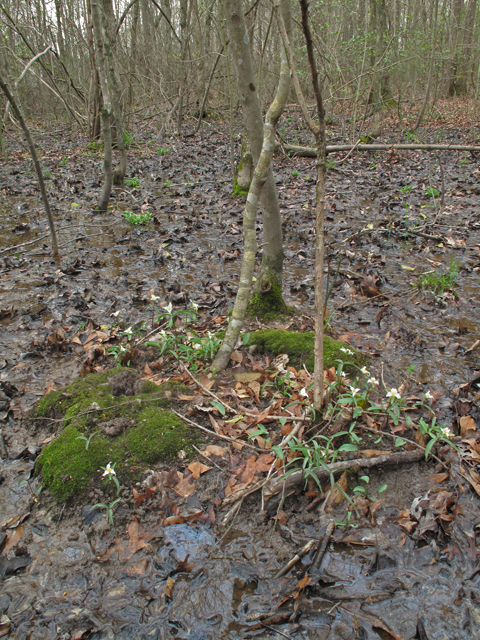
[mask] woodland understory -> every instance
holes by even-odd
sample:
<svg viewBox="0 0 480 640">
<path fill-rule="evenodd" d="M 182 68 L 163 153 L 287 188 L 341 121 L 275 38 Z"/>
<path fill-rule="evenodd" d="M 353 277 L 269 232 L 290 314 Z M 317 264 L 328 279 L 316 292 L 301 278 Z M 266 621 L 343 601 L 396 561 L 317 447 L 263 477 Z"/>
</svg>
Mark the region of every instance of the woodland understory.
<svg viewBox="0 0 480 640">
<path fill-rule="evenodd" d="M 313 296 L 315 187 L 313 159 L 288 157 L 279 146 L 273 163 L 283 219 L 285 253 L 283 294 L 293 314 L 266 321 L 249 317 L 227 371 L 211 375 L 205 345 L 218 345 L 236 292 L 241 255 L 243 198 L 232 196 L 227 125 L 215 121 L 204 124 L 203 138 L 157 135 L 150 123 L 139 125 L 129 151 L 132 186 L 115 187 L 107 214 L 95 213 L 102 155 L 78 135 L 57 129 L 47 134 L 33 125 L 58 231 L 60 258 L 50 258 L 48 239 L 7 252 L 44 234 L 47 225 L 26 149 L 10 140 L 8 159 L 1 163 L 2 265 L 2 477 L 2 627 L 7 637 L 97 638 L 204 637 L 352 637 L 436 638 L 475 637 L 477 602 L 478 443 L 477 370 L 480 168 L 475 154 L 464 152 L 361 152 L 329 155 L 326 197 L 326 334 L 344 343 L 326 370 L 327 402 L 337 408 L 326 419 L 310 413 L 312 369 L 306 364 L 314 342 L 296 352 L 283 337 L 274 352 L 251 346 L 257 331 L 268 329 L 305 333 L 313 330 Z M 170 411 L 189 427 L 186 449 L 152 464 L 115 463 L 119 487 L 100 475 L 116 454 L 113 435 L 129 436 L 130 405 L 161 389 Z M 67 457 L 104 456 L 80 496 L 69 497 L 73 471 L 55 484 L 56 502 L 38 471 L 38 455 L 63 434 L 77 428 Z M 470 144 L 469 119 L 473 101 L 444 100 L 418 133 L 418 142 Z M 114 417 L 82 390 L 86 403 L 67 422 L 61 405 L 76 395 L 75 381 L 112 371 L 118 377 L 112 400 L 121 404 Z M 290 108 L 280 128 L 282 143 L 312 144 L 296 109 Z M 201 343 L 200 356 L 176 346 L 162 351 L 161 331 Z M 278 482 L 285 472 L 303 468 L 309 458 L 320 471 L 303 479 L 292 474 L 285 490 Z M 389 144 L 405 139 L 393 114 L 380 141 Z M 330 140 L 344 142 L 344 125 L 339 119 L 328 125 Z M 131 224 L 124 214 L 152 216 L 143 224 Z M 100 438 L 111 439 L 110 452 L 101 450 Z M 233 133 L 239 151 L 241 128 Z M 336 473 L 334 486 L 324 464 Z M 402 400 L 386 397 L 394 388 Z M 261 246 L 262 223 L 255 224 Z M 281 570 L 298 554 L 292 569 Z M 425 446 L 434 444 L 425 462 Z M 315 459 L 315 440 L 322 453 Z"/>
<path fill-rule="evenodd" d="M 0 5 L 0 639 L 119 640 L 281 638 L 319 640 L 447 640 L 480 637 L 480 285 L 479 13 L 476 0 L 338 0 L 334 2 L 150 0 L 7 0 Z"/>
</svg>

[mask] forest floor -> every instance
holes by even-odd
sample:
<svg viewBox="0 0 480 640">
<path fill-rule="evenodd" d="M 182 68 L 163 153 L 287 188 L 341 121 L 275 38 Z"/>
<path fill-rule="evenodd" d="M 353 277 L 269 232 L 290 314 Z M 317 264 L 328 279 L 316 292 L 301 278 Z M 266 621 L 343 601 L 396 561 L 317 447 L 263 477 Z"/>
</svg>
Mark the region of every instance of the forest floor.
<svg viewBox="0 0 480 640">
<path fill-rule="evenodd" d="M 479 503 L 480 417 L 478 398 L 480 318 L 480 162 L 469 152 L 352 153 L 343 163 L 341 154 L 332 154 L 327 179 L 326 232 L 329 278 L 329 334 L 367 355 L 369 374 L 379 380 L 378 393 L 395 387 L 403 397 L 400 420 L 374 419 L 366 413 L 354 426 L 359 452 L 340 452 L 336 460 L 412 454 L 412 463 L 375 466 L 368 471 L 368 499 L 353 504 L 329 484 L 300 483 L 280 499 L 264 500 L 260 491 L 250 491 L 276 470 L 272 448 L 288 434 L 295 417 L 302 428 L 296 435 L 307 442 L 311 425 L 303 393 L 312 378 L 306 369 L 290 367 L 290 385 L 281 384 L 277 354 L 262 354 L 239 345 L 230 369 L 213 379 L 201 365 L 192 375 L 144 341 L 160 311 L 152 311 L 152 293 L 160 310 L 171 302 L 175 311 L 199 304 L 196 322 L 188 329 L 204 339 L 224 328 L 236 291 L 242 251 L 242 198 L 233 198 L 228 127 L 221 123 L 204 123 L 203 138 L 161 136 L 150 122 L 137 127 L 129 155 L 128 179 L 138 178 L 138 186 L 115 187 L 108 215 L 94 214 L 102 179 L 102 153 L 88 148 L 88 141 L 66 129 L 36 134 L 60 238 L 60 260 L 49 257 L 49 238 L 9 251 L 48 232 L 36 182 L 27 152 L 10 139 L 8 158 L 0 163 L 0 347 L 0 416 L 3 442 L 0 483 L 0 637 L 40 639 L 123 638 L 366 638 L 443 639 L 480 637 Z M 159 385 L 171 379 L 187 386 L 171 400 L 173 408 L 191 421 L 198 453 L 154 465 L 133 483 L 122 485 L 112 527 L 105 511 L 90 508 L 111 498 L 107 486 L 96 480 L 79 499 L 57 503 L 33 471 L 37 455 L 61 430 L 61 420 L 31 421 L 31 411 L 40 398 L 86 374 L 104 372 L 118 365 L 108 351 L 129 339 L 132 346 L 129 367 Z M 313 159 L 287 157 L 279 151 L 273 161 L 285 230 L 284 296 L 297 314 L 267 323 L 249 320 L 249 332 L 266 327 L 304 332 L 313 328 L 315 169 Z M 472 144 L 469 126 L 472 103 L 445 101 L 417 133 L 418 142 Z M 457 449 L 441 441 L 426 462 L 417 423 L 421 416 L 431 421 L 433 414 Z M 284 142 L 312 144 L 295 110 L 290 111 L 279 131 Z M 393 117 L 379 142 L 412 142 Z M 340 117 L 328 127 L 328 144 L 345 143 L 345 126 Z M 342 476 L 338 482 L 351 500 L 361 472 Z M 283 577 L 277 573 L 310 540 L 311 548 Z M 123 212 L 153 213 L 146 225 L 131 225 Z M 315 551 L 327 531 L 325 554 L 314 568 Z M 332 369 L 326 379 L 336 382 L 340 372 Z M 261 422 L 267 429 L 247 440 Z M 352 385 L 366 383 L 349 373 Z"/>
</svg>

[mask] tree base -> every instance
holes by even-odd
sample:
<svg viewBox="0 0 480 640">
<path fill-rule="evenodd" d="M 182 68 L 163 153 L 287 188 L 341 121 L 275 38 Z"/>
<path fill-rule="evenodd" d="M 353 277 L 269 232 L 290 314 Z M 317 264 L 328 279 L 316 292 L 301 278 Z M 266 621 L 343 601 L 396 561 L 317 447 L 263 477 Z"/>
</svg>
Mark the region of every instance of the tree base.
<svg viewBox="0 0 480 640">
<path fill-rule="evenodd" d="M 250 317 L 256 317 L 263 320 L 272 320 L 287 315 L 295 315 L 295 308 L 287 305 L 283 299 L 281 286 L 273 280 L 268 280 L 262 283 L 262 291 L 258 293 L 254 292 L 250 299 L 247 309 L 246 315 Z"/>
</svg>

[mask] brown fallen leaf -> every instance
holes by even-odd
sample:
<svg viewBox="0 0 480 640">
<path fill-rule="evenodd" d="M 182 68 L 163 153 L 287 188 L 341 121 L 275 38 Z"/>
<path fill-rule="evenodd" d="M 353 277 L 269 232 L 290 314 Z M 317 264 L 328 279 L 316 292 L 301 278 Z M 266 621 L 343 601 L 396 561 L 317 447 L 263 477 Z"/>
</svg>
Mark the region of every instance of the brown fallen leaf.
<svg viewBox="0 0 480 640">
<path fill-rule="evenodd" d="M 22 524 L 18 525 L 13 531 L 7 533 L 7 541 L 4 548 L 4 551 L 8 551 L 17 545 L 21 539 L 24 533 L 24 528 Z"/>
<path fill-rule="evenodd" d="M 195 399 L 197 397 L 194 395 L 189 395 L 179 394 L 178 393 L 177 398 L 184 401 L 190 401 Z"/>
<path fill-rule="evenodd" d="M 195 461 L 197 462 L 192 463 L 187 467 L 192 473 L 193 478 L 196 480 L 204 473 L 205 473 L 213 468 L 203 464 L 198 461 Z"/>
<path fill-rule="evenodd" d="M 346 492 L 348 483 L 346 470 L 341 476 L 334 486 L 331 492 L 326 506 L 326 510 L 329 510 L 333 506 L 341 503 L 345 498 L 344 492 Z"/>
<path fill-rule="evenodd" d="M 205 456 L 210 457 L 210 455 L 214 455 L 220 457 L 226 454 L 228 450 L 222 447 L 215 445 L 208 445 L 202 452 Z"/>
<path fill-rule="evenodd" d="M 468 431 L 475 431 L 476 429 L 476 425 L 474 419 L 469 415 L 467 416 L 461 417 L 459 421 L 460 422 L 461 434 L 462 438 L 467 432 Z"/>
<path fill-rule="evenodd" d="M 156 484 L 154 487 L 148 488 L 146 489 L 145 493 L 141 494 L 138 493 L 135 488 L 132 489 L 132 493 L 134 498 L 135 504 L 137 508 L 145 501 L 151 497 L 155 492 L 157 488 Z"/>
<path fill-rule="evenodd" d="M 435 484 L 440 483 L 444 481 L 449 478 L 449 473 L 447 472 L 442 472 L 444 473 L 433 474 L 433 475 L 429 477 L 429 481 L 431 484 Z"/>
<path fill-rule="evenodd" d="M 189 478 L 183 478 L 177 485 L 172 488 L 178 495 L 185 498 L 190 496 L 194 494 L 196 490 L 195 484 L 189 482 Z"/>
<path fill-rule="evenodd" d="M 184 572 L 188 573 L 192 571 L 195 566 L 195 562 L 188 562 L 189 554 L 187 554 L 184 560 L 177 563 L 177 568 L 176 566 L 175 572 Z"/>
<path fill-rule="evenodd" d="M 175 582 L 175 580 L 169 576 L 167 579 L 167 582 L 163 589 L 163 592 L 168 599 L 172 599 L 172 594 Z"/>
<path fill-rule="evenodd" d="M 261 378 L 262 374 L 263 373 L 252 371 L 241 373 L 234 373 L 233 376 L 236 381 L 245 384 L 251 383 Z"/>
</svg>

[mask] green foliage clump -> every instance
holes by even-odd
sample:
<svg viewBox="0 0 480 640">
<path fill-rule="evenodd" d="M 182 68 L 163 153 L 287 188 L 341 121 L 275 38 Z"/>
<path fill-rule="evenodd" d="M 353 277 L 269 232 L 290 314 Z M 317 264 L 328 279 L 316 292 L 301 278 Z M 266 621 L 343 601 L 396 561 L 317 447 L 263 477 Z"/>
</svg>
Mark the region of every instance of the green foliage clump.
<svg viewBox="0 0 480 640">
<path fill-rule="evenodd" d="M 271 329 L 267 329 L 250 334 L 249 344 L 256 344 L 262 353 L 267 352 L 277 355 L 286 353 L 289 357 L 291 365 L 298 368 L 304 365 L 312 373 L 314 369 L 314 332 L 302 333 Z M 328 368 L 337 365 L 337 360 L 343 359 L 345 371 L 365 365 L 367 358 L 351 346 L 333 339 L 328 336 L 324 336 L 324 367 Z M 348 355 L 340 350 L 346 348 L 353 353 Z"/>
</svg>

